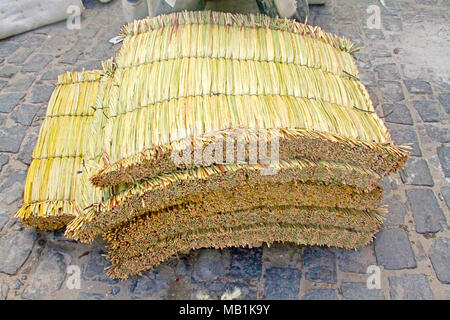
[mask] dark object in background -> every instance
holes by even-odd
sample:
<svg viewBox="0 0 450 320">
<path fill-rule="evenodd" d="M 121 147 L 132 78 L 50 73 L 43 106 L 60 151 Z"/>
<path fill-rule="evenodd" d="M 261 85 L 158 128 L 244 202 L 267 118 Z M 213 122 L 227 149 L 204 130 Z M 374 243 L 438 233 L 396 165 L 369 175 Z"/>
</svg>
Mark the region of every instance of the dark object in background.
<svg viewBox="0 0 450 320">
<path fill-rule="evenodd" d="M 269 15 L 271 17 L 276 17 L 289 18 L 296 19 L 301 22 L 305 22 L 309 14 L 308 0 L 256 0 L 261 13 Z"/>
</svg>

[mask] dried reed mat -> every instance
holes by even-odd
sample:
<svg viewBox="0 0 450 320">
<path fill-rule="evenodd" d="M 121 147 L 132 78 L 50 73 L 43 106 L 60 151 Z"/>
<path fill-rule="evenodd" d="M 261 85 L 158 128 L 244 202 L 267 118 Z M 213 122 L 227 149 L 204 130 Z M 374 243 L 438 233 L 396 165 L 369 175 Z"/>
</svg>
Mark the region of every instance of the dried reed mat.
<svg viewBox="0 0 450 320">
<path fill-rule="evenodd" d="M 93 140 L 86 133 L 90 127 L 99 88 L 101 71 L 96 70 L 73 73 L 67 73 L 59 76 L 58 81 L 49 101 L 46 116 L 42 124 L 36 146 L 33 152 L 31 164 L 28 171 L 24 193 L 24 204 L 16 214 L 25 224 L 45 230 L 54 230 L 62 227 L 75 216 L 79 210 L 76 204 L 76 200 L 81 194 L 80 186 L 77 182 L 80 178 L 80 172 L 84 162 L 88 160 L 88 140 Z"/>
<path fill-rule="evenodd" d="M 305 245 L 323 245 L 353 249 L 367 245 L 372 240 L 382 221 L 383 210 L 375 211 L 360 211 L 352 209 L 319 208 L 311 207 L 290 207 L 259 208 L 227 214 L 218 214 L 210 216 L 193 216 L 188 212 L 164 212 L 157 215 L 145 216 L 131 222 L 119 228 L 112 230 L 104 235 L 110 249 L 108 255 L 112 262 L 108 272 L 114 278 L 124 279 L 152 268 L 175 254 L 187 252 L 191 250 L 206 247 L 221 248 L 233 246 L 242 246 L 249 245 L 255 247 L 259 246 L 263 243 L 284 242 L 292 242 Z"/>
<path fill-rule="evenodd" d="M 402 147 L 394 146 L 386 128 L 375 112 L 366 89 L 359 79 L 356 65 L 351 53 L 353 47 L 350 41 L 324 32 L 320 29 L 289 20 L 272 19 L 264 16 L 259 16 L 206 12 L 184 12 L 138 21 L 123 28 L 124 43 L 114 63 L 115 69 L 109 100 L 110 114 L 106 121 L 103 150 L 105 167 L 92 177 L 93 184 L 101 187 L 130 183 L 162 173 L 204 165 L 196 163 L 178 164 L 170 156 L 173 151 L 185 150 L 193 144 L 202 150 L 213 139 L 210 134 L 219 132 L 224 136 L 230 131 L 241 129 L 240 135 L 247 142 L 253 139 L 255 131 L 263 131 L 265 139 L 276 136 L 286 140 L 280 147 L 280 154 L 295 158 L 329 160 L 348 162 L 375 170 L 382 175 L 398 170 L 404 163 L 408 154 Z M 291 148 L 300 144 L 309 148 Z M 324 154 L 320 151 L 335 149 Z"/>
<path fill-rule="evenodd" d="M 382 200 L 382 188 L 376 185 L 381 176 L 368 169 L 364 169 L 345 164 L 322 161 L 317 162 L 305 160 L 282 160 L 277 164 L 272 164 L 273 174 L 267 175 L 263 174 L 268 167 L 260 164 L 219 165 L 166 174 L 139 182 L 132 187 L 116 188 L 114 196 L 100 203 L 93 204 L 67 226 L 66 235 L 74 239 L 89 243 L 97 235 L 149 211 L 156 211 L 181 204 L 192 203 L 198 204 L 195 210 L 210 212 L 221 212 L 259 206 L 270 206 L 283 204 L 338 207 L 365 209 L 376 209 Z"/>
</svg>

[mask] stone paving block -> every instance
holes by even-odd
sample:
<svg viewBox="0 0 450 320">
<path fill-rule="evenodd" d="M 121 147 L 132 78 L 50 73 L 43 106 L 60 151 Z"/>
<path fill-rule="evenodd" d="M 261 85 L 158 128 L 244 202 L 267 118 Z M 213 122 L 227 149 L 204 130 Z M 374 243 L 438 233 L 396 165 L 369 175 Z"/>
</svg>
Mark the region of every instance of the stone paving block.
<svg viewBox="0 0 450 320">
<path fill-rule="evenodd" d="M 405 274 L 400 276 L 390 276 L 389 280 L 391 299 L 396 300 L 432 300 L 434 296 L 432 292 L 428 281 L 425 276 L 418 274 Z"/>
<path fill-rule="evenodd" d="M 6 93 L 4 94 L 0 94 L 0 112 L 8 113 L 12 111 L 12 110 L 19 102 L 25 95 L 25 93 Z"/>
<path fill-rule="evenodd" d="M 432 94 L 432 89 L 430 83 L 426 81 L 420 80 L 404 80 L 404 83 L 408 91 L 408 92 L 418 94 Z"/>
<path fill-rule="evenodd" d="M 446 284 L 450 284 L 450 240 L 446 238 L 438 238 L 434 240 L 434 241 L 429 253 L 428 253 L 437 277 L 439 281 Z"/>
<path fill-rule="evenodd" d="M 37 85 L 39 86 L 35 86 L 32 90 L 30 101 L 32 103 L 48 103 L 49 100 L 54 89 L 54 86 L 44 85 Z"/>
<path fill-rule="evenodd" d="M 22 104 L 15 108 L 14 110 L 10 115 L 11 119 L 12 119 L 16 122 L 25 126 L 30 126 L 36 114 L 40 107 L 39 105 L 27 104 Z"/>
<path fill-rule="evenodd" d="M 299 291 L 300 287 L 301 271 L 297 269 L 287 268 L 278 268 L 270 268 L 266 270 L 266 275 L 264 295 L 266 299 L 285 300 L 289 300 L 298 299 Z"/>
<path fill-rule="evenodd" d="M 7 164 L 9 160 L 9 156 L 5 154 L 0 154 L 0 172 L 1 170 L 5 164 Z"/>
<path fill-rule="evenodd" d="M 376 258 L 374 252 L 373 245 L 367 246 L 356 250 L 336 249 L 336 254 L 337 264 L 340 271 L 357 273 L 366 274 L 368 265 L 376 265 Z"/>
<path fill-rule="evenodd" d="M 410 152 L 412 156 L 418 156 L 418 157 L 422 156 L 422 153 L 419 145 L 418 138 L 416 132 L 412 129 L 407 129 L 389 128 L 390 133 L 393 140 L 396 144 L 401 145 L 406 145 L 411 147 Z"/>
<path fill-rule="evenodd" d="M 7 215 L 2 213 L 1 215 L 0 213 L 0 232 L 6 224 L 9 220 L 9 219 Z"/>
<path fill-rule="evenodd" d="M 417 233 L 432 233 L 437 232 L 442 230 L 442 224 L 445 220 L 443 213 L 439 206 L 435 196 L 432 190 L 428 189 L 409 189 L 411 190 L 406 190 L 406 194 L 413 213 Z"/>
<path fill-rule="evenodd" d="M 169 282 L 174 280 L 175 276 L 172 269 L 165 265 L 160 265 L 153 270 L 146 273 L 141 277 L 138 277 L 130 286 L 130 291 L 133 298 L 138 299 L 146 299 L 150 300 L 159 299 L 164 299 L 167 295 L 167 291 L 169 287 Z"/>
<path fill-rule="evenodd" d="M 442 146 L 437 148 L 437 152 L 443 171 L 444 174 L 446 178 L 450 178 L 450 147 L 446 146 Z"/>
<path fill-rule="evenodd" d="M 27 72 L 36 72 L 40 71 L 46 67 L 53 59 L 53 55 L 41 54 L 37 54 L 33 56 L 22 66 L 22 71 Z"/>
<path fill-rule="evenodd" d="M 379 101 L 378 96 L 376 92 L 373 88 L 374 87 L 368 87 L 366 88 L 372 101 L 373 105 L 375 108 L 379 105 Z"/>
<path fill-rule="evenodd" d="M 421 117 L 424 122 L 438 122 L 441 120 L 443 115 L 440 112 L 438 103 L 435 101 L 427 100 L 429 101 L 423 100 L 425 101 L 414 101 L 413 104 L 414 108 L 418 111 Z"/>
<path fill-rule="evenodd" d="M 8 63 L 16 65 L 20 65 L 24 63 L 27 58 L 29 57 L 32 52 L 32 51 L 26 48 L 21 48 L 15 52 L 13 56 L 12 54 L 7 60 Z"/>
<path fill-rule="evenodd" d="M 429 186 L 435 186 L 427 163 L 425 160 L 418 158 L 409 158 L 406 164 L 404 169 L 400 171 L 400 175 L 403 182 L 408 185 Z"/>
<path fill-rule="evenodd" d="M 396 270 L 410 268 L 415 268 L 417 265 L 407 234 L 403 229 L 398 228 L 394 229 L 386 229 L 381 231 L 376 235 L 375 242 L 375 251 L 378 264 L 384 266 L 385 269 L 392 270 Z"/>
<path fill-rule="evenodd" d="M 81 55 L 83 52 L 80 48 L 74 47 L 59 57 L 59 62 L 64 64 L 68 64 L 72 65 L 76 63 L 78 59 Z"/>
<path fill-rule="evenodd" d="M 359 69 L 370 69 L 372 66 L 372 64 L 370 56 L 368 54 L 360 52 L 356 52 L 354 55 Z"/>
<path fill-rule="evenodd" d="M 374 67 L 374 71 L 378 74 L 378 78 L 380 79 L 387 80 L 399 79 L 400 78 L 400 74 L 395 63 L 387 63 L 383 64 L 377 65 Z"/>
<path fill-rule="evenodd" d="M 13 125 L 9 127 L 0 127 L 0 152 L 9 152 L 18 153 L 19 149 L 26 132 L 24 127 L 20 125 Z"/>
<path fill-rule="evenodd" d="M 376 86 L 377 81 L 375 76 L 373 72 L 370 70 L 363 70 L 365 69 L 361 70 L 359 77 L 362 83 L 367 86 Z M 374 102 L 374 106 L 376 105 Z"/>
<path fill-rule="evenodd" d="M 404 100 L 404 95 L 402 87 L 400 82 L 396 81 L 379 80 L 378 83 L 379 88 L 384 98 L 389 101 L 393 101 L 395 102 Z"/>
<path fill-rule="evenodd" d="M 0 56 L 9 56 L 19 48 L 19 44 L 13 42 L 5 41 L 1 41 L 0 44 Z"/>
<path fill-rule="evenodd" d="M 101 249 L 97 249 L 93 248 L 90 252 L 88 256 L 88 261 L 83 264 L 81 273 L 82 279 L 90 281 L 96 281 L 105 282 L 110 284 L 114 284 L 118 282 L 117 280 L 110 278 L 107 274 L 105 270 L 110 264 L 110 263 L 103 254 L 107 253 Z"/>
<path fill-rule="evenodd" d="M 8 85 L 1 91 L 4 92 L 23 92 L 27 91 L 29 87 L 30 87 L 34 80 L 34 77 L 29 75 L 21 76 L 23 75 L 18 75 L 13 78 L 13 79 L 9 81 Z"/>
<path fill-rule="evenodd" d="M 347 300 L 384 300 L 385 298 L 381 289 L 368 289 L 366 283 L 352 282 L 344 282 L 341 287 L 343 297 Z"/>
<path fill-rule="evenodd" d="M 20 67 L 19 67 L 12 65 L 6 65 L 0 69 L 0 77 L 6 78 L 10 78 L 16 74 L 20 71 Z"/>
<path fill-rule="evenodd" d="M 394 226 L 403 225 L 404 223 L 404 219 L 406 215 L 407 211 L 404 205 L 399 201 L 395 199 L 391 198 L 387 199 L 386 198 L 386 203 L 388 206 L 388 212 L 386 216 L 384 221 L 384 225 L 389 226 Z"/>
<path fill-rule="evenodd" d="M 433 140 L 442 143 L 449 143 L 450 141 L 450 130 L 449 130 L 447 125 L 443 125 L 434 123 L 433 124 L 427 123 L 429 124 L 425 124 L 425 127 L 427 135 Z"/>
<path fill-rule="evenodd" d="M 0 244 L 0 271 L 7 274 L 12 275 L 16 274 L 19 269 L 24 263 L 30 254 L 34 243 L 36 239 L 36 234 L 34 230 L 28 230 L 24 231 L 17 231 L 9 233 L 1 239 Z"/>
<path fill-rule="evenodd" d="M 392 15 L 383 15 L 382 22 L 382 26 L 385 30 L 395 32 L 399 32 L 403 31 L 403 28 L 402 21 L 400 18 L 400 17 Z"/>
<path fill-rule="evenodd" d="M 42 34 L 35 34 L 32 32 L 26 32 L 21 34 L 13 36 L 11 40 L 19 42 L 21 47 L 29 48 L 32 51 L 37 51 L 40 47 L 43 42 L 48 38 L 46 35 Z"/>
<path fill-rule="evenodd" d="M 392 50 L 385 45 L 375 45 L 371 51 L 370 49 L 370 56 L 374 59 L 382 59 L 392 57 Z"/>
<path fill-rule="evenodd" d="M 364 33 L 368 39 L 372 41 L 377 40 L 384 40 L 385 38 L 383 31 L 379 29 L 375 29 L 363 28 Z"/>
<path fill-rule="evenodd" d="M 24 189 L 24 185 L 22 183 L 16 182 L 13 185 L 3 191 L 0 195 L 0 201 L 5 203 L 9 205 L 13 204 L 13 203 L 22 198 Z"/>
<path fill-rule="evenodd" d="M 302 253 L 302 247 L 297 245 L 291 244 L 285 244 L 287 243 L 279 244 L 276 243 L 269 246 L 271 247 L 265 246 L 263 248 L 263 260 L 266 267 L 294 268 L 301 268 Z"/>
<path fill-rule="evenodd" d="M 196 281 L 212 281 L 224 277 L 230 266 L 231 257 L 228 250 L 223 251 L 212 249 L 201 249 L 198 253 L 197 260 L 194 267 L 192 278 Z"/>
<path fill-rule="evenodd" d="M 311 290 L 309 291 L 301 297 L 301 300 L 338 300 L 338 296 L 335 290 L 331 289 L 318 289 L 316 290 Z"/>
<path fill-rule="evenodd" d="M 447 114 L 450 114 L 450 94 L 442 94 L 438 96 L 438 98 L 443 107 Z"/>
<path fill-rule="evenodd" d="M 66 72 L 66 70 L 64 69 L 50 69 L 52 70 L 45 71 L 41 77 L 40 80 L 50 80 L 54 83 L 56 83 L 58 76 Z"/>
<path fill-rule="evenodd" d="M 250 249 L 246 248 L 238 247 L 236 248 L 232 248 L 231 251 L 232 256 L 231 260 L 230 277 L 237 279 L 243 279 L 248 280 L 253 279 L 257 279 L 261 277 L 262 269 L 262 248 L 252 248 Z"/>
<path fill-rule="evenodd" d="M 306 247 L 304 253 L 304 269 L 305 279 L 315 282 L 319 282 L 333 284 L 337 282 L 335 253 L 331 249 L 323 247 Z"/>
<path fill-rule="evenodd" d="M 413 120 L 411 116 L 410 112 L 406 106 L 402 104 L 383 104 L 382 106 L 384 114 L 384 120 L 388 122 L 402 124 L 407 125 L 411 125 L 413 124 Z"/>
<path fill-rule="evenodd" d="M 450 210 L 450 186 L 445 186 L 441 188 L 441 192 L 443 196 L 443 197 L 448 209 L 449 208 Z"/>
<path fill-rule="evenodd" d="M 30 165 L 32 156 L 32 154 L 36 145 L 38 137 L 39 129 L 40 128 L 36 127 L 31 129 L 31 131 L 29 130 L 26 136 L 23 141 L 21 148 L 18 154 L 17 155 L 17 160 L 18 160 L 25 164 Z"/>
<path fill-rule="evenodd" d="M 22 298 L 35 300 L 48 298 L 60 288 L 65 278 L 66 272 L 66 265 L 63 254 L 53 249 L 45 251 L 41 259 L 41 261 L 29 280 L 27 282 L 27 286 L 22 294 Z"/>
</svg>

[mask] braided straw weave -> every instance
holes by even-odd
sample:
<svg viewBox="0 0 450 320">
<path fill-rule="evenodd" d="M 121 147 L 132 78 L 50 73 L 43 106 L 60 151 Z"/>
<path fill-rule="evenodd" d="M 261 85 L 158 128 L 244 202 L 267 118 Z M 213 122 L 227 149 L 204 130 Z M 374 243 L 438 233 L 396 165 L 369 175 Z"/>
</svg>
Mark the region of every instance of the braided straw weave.
<svg viewBox="0 0 450 320">
<path fill-rule="evenodd" d="M 91 121 L 95 110 L 94 106 L 99 92 L 100 70 L 75 73 L 67 73 L 59 76 L 57 85 L 51 96 L 48 106 L 46 116 L 41 127 L 37 143 L 32 155 L 32 160 L 26 180 L 24 195 L 24 204 L 16 215 L 26 224 L 46 230 L 51 230 L 60 228 L 77 215 L 78 208 L 76 202 L 82 191 L 76 182 L 80 179 L 80 172 L 84 162 L 89 159 L 88 152 L 90 136 L 85 134 L 91 127 Z"/>
</svg>

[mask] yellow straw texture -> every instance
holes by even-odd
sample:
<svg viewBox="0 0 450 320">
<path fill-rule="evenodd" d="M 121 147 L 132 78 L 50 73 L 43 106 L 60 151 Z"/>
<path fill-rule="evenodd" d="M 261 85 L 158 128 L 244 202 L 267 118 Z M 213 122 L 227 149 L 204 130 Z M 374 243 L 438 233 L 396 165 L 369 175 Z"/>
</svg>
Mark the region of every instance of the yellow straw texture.
<svg viewBox="0 0 450 320">
<path fill-rule="evenodd" d="M 99 89 L 100 70 L 75 73 L 67 73 L 59 76 L 55 89 L 51 96 L 48 106 L 46 116 L 41 127 L 37 143 L 32 155 L 32 160 L 25 183 L 24 204 L 21 209 L 17 212 L 16 217 L 22 219 L 24 223 L 44 229 L 56 229 L 65 225 L 77 212 L 76 200 L 80 195 L 81 190 L 76 182 L 79 178 L 83 162 L 87 160 L 90 136 L 85 133 L 91 128 L 91 120 L 95 110 L 94 107 Z"/>
<path fill-rule="evenodd" d="M 313 133 L 337 136 L 344 141 L 357 141 L 378 147 L 393 145 L 388 131 L 375 112 L 367 91 L 359 79 L 356 64 L 343 39 L 331 36 L 318 29 L 296 23 L 259 16 L 247 16 L 205 12 L 194 12 L 176 14 L 138 21 L 123 28 L 123 34 L 127 37 L 114 63 L 116 67 L 108 103 L 110 111 L 105 128 L 103 151 L 105 167 L 98 175 L 140 164 L 143 152 L 159 150 L 169 151 L 175 145 L 193 137 L 201 137 L 213 132 L 238 128 L 271 130 L 276 129 L 289 131 L 306 130 Z M 117 180 L 110 183 L 130 182 Z"/>
</svg>

